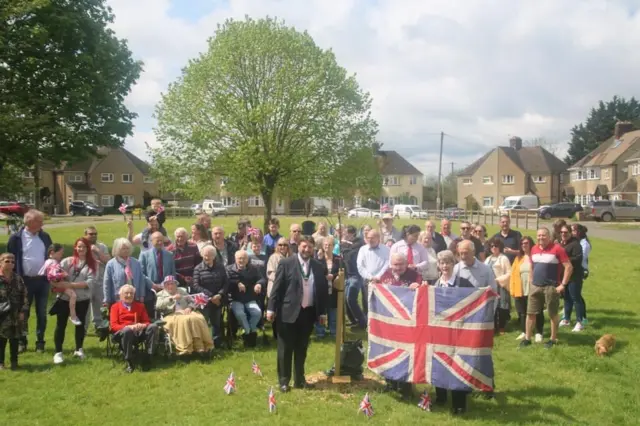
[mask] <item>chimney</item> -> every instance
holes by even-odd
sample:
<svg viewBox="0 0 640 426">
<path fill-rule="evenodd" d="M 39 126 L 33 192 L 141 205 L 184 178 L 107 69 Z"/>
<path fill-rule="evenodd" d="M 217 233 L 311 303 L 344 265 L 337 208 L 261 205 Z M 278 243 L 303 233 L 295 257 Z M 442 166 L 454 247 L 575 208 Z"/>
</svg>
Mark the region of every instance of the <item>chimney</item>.
<svg viewBox="0 0 640 426">
<path fill-rule="evenodd" d="M 522 147 L 522 140 L 520 137 L 514 136 L 510 138 L 510 147 L 516 150 L 517 151 L 521 149 Z"/>
<path fill-rule="evenodd" d="M 620 140 L 623 136 L 624 134 L 633 130 L 633 125 L 631 122 L 627 121 L 619 121 L 615 124 L 615 128 L 614 135 L 616 140 Z"/>
</svg>

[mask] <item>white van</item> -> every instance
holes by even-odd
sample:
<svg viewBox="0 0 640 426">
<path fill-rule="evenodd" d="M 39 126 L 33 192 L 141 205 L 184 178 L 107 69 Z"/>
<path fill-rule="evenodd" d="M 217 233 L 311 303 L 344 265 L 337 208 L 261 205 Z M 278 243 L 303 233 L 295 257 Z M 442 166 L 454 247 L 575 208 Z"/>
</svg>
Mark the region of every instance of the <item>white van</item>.
<svg viewBox="0 0 640 426">
<path fill-rule="evenodd" d="M 202 211 L 212 216 L 216 216 L 221 215 L 226 216 L 228 213 L 227 209 L 222 202 L 213 200 L 204 200 L 202 204 Z"/>
<path fill-rule="evenodd" d="M 519 195 L 517 196 L 510 196 L 505 198 L 502 204 L 497 208 L 501 215 L 506 213 L 510 210 L 537 210 L 539 206 L 539 201 L 537 195 Z"/>
<path fill-rule="evenodd" d="M 428 217 L 427 212 L 423 210 L 417 205 L 411 205 L 397 204 L 393 206 L 393 213 L 392 213 L 395 218 L 400 218 L 423 219 L 427 219 Z"/>
</svg>

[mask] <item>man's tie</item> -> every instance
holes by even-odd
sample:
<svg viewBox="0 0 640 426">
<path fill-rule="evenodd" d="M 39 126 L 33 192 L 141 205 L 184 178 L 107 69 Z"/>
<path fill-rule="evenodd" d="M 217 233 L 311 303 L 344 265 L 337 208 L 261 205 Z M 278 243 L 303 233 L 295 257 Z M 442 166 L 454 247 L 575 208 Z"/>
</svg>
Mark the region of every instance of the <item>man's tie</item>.
<svg viewBox="0 0 640 426">
<path fill-rule="evenodd" d="M 414 264 L 414 259 L 412 247 L 411 245 L 407 245 L 407 264 L 410 265 Z"/>
<path fill-rule="evenodd" d="M 160 282 L 164 279 L 163 268 L 163 266 L 162 251 L 158 249 L 156 258 L 157 266 L 157 271 Z"/>
<path fill-rule="evenodd" d="M 310 305 L 309 301 L 309 297 L 308 278 L 309 280 L 308 264 L 305 262 L 302 263 L 303 277 L 303 288 L 302 307 L 303 309 L 308 307 Z"/>
</svg>

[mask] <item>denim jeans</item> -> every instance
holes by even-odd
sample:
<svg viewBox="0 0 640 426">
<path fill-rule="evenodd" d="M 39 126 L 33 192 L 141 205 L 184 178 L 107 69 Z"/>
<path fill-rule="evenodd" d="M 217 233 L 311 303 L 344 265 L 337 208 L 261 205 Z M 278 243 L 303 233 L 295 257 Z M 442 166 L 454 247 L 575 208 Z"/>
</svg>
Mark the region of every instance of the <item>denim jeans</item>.
<svg viewBox="0 0 640 426">
<path fill-rule="evenodd" d="M 329 308 L 327 314 L 327 321 L 330 335 L 334 336 L 336 335 L 337 321 L 337 308 Z M 317 338 L 318 337 L 324 337 L 326 333 L 326 325 L 320 325 L 320 323 L 316 321 L 314 325 Z"/>
<path fill-rule="evenodd" d="M 36 331 L 37 343 L 44 344 L 44 339 L 47 323 L 47 306 L 50 289 L 50 285 L 46 278 L 47 277 L 23 277 L 27 290 L 29 310 L 26 312 L 24 324 L 28 324 L 32 303 L 35 301 L 35 310 L 37 319 L 36 324 Z M 29 331 L 25 329 L 25 336 L 23 340 L 26 341 L 26 336 Z"/>
<path fill-rule="evenodd" d="M 245 334 L 256 332 L 258 324 L 262 316 L 262 312 L 256 301 L 251 301 L 247 303 L 243 303 L 238 301 L 232 301 L 231 306 L 234 315 L 242 327 Z"/>
<path fill-rule="evenodd" d="M 581 279 L 574 281 L 570 281 L 567 286 L 566 292 L 564 298 L 564 318 L 568 321 L 570 320 L 573 308 L 575 305 L 576 317 L 576 321 L 582 323 L 585 317 L 585 308 L 582 296 L 582 287 L 583 283 Z"/>
<path fill-rule="evenodd" d="M 364 287 L 362 278 L 358 276 L 351 276 L 346 279 L 348 286 L 346 298 L 347 308 L 349 310 L 360 327 L 366 328 L 367 323 L 366 314 L 363 312 L 358 303 L 358 296 L 364 291 Z M 365 294 L 362 300 L 366 312 L 367 306 L 367 298 Z"/>
</svg>

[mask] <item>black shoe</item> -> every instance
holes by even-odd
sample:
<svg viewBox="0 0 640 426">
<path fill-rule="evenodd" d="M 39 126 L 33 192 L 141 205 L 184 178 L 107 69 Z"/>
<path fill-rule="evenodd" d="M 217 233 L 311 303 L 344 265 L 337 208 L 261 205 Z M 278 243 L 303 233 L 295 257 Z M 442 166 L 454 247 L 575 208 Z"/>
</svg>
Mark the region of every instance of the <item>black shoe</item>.
<svg viewBox="0 0 640 426">
<path fill-rule="evenodd" d="M 257 345 L 257 332 L 252 332 L 248 334 L 249 347 L 251 348 L 255 348 Z"/>
<path fill-rule="evenodd" d="M 43 342 L 37 342 L 36 344 L 35 351 L 38 353 L 44 353 L 45 351 L 45 343 Z"/>
<path fill-rule="evenodd" d="M 394 392 L 398 390 L 398 386 L 395 384 L 390 383 L 386 383 L 384 388 L 382 392 L 385 393 Z"/>
<path fill-rule="evenodd" d="M 552 340 L 548 340 L 544 345 L 545 350 L 546 349 L 550 349 L 554 347 L 553 346 L 557 345 L 557 341 Z"/>
<path fill-rule="evenodd" d="M 495 393 L 492 391 L 488 392 L 484 392 L 483 394 L 483 398 L 486 400 L 496 399 L 495 398 Z"/>
<path fill-rule="evenodd" d="M 302 382 L 298 382 L 294 383 L 294 388 L 297 389 L 314 389 L 315 387 L 315 385 L 307 382 L 305 381 L 300 381 Z"/>
<path fill-rule="evenodd" d="M 280 392 L 285 393 L 289 392 L 290 390 L 289 386 L 287 385 L 281 385 L 280 388 Z"/>
<path fill-rule="evenodd" d="M 11 371 L 16 371 L 20 368 L 17 362 L 11 362 L 11 366 L 10 367 Z"/>
<path fill-rule="evenodd" d="M 525 339 L 521 341 L 519 345 L 519 349 L 525 348 L 531 345 L 531 340 L 530 340 Z"/>
<path fill-rule="evenodd" d="M 135 367 L 133 363 L 129 361 L 127 361 L 126 364 L 124 371 L 127 373 L 133 373 Z"/>
<path fill-rule="evenodd" d="M 452 415 L 456 416 L 464 414 L 466 411 L 466 409 L 464 408 L 459 407 L 457 408 L 453 408 L 452 411 Z"/>
<path fill-rule="evenodd" d="M 249 340 L 249 335 L 247 334 L 242 334 L 243 347 L 246 348 L 250 347 Z"/>
</svg>

